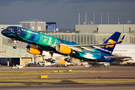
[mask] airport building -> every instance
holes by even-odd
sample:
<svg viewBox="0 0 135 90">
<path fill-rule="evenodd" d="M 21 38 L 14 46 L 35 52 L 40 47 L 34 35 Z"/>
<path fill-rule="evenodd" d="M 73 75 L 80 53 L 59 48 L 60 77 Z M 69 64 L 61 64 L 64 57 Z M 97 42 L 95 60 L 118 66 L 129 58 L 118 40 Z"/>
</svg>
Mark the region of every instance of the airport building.
<svg viewBox="0 0 135 90">
<path fill-rule="evenodd" d="M 7 64 L 7 66 L 12 65 L 17 65 L 15 64 L 20 65 L 24 65 L 29 62 L 32 62 L 33 57 L 34 56 L 26 52 L 26 45 L 28 44 L 24 43 L 23 43 L 19 41 L 16 42 L 17 48 L 18 49 L 13 49 L 13 41 L 10 39 L 5 37 L 0 34 L 0 64 L 5 65 Z"/>
<path fill-rule="evenodd" d="M 76 24 L 75 29 L 80 31 L 80 33 L 114 33 L 116 31 L 123 33 L 134 33 L 135 31 L 135 24 L 96 24 L 92 25 L 77 25 Z"/>
<path fill-rule="evenodd" d="M 51 31 L 51 32 L 55 31 L 59 31 L 58 30 L 56 27 L 56 22 L 48 22 L 33 20 L 35 21 L 24 21 L 20 22 L 20 26 L 21 24 L 23 28 L 25 28 L 39 32 L 44 32 L 45 33 Z"/>
<path fill-rule="evenodd" d="M 40 21 L 34 20 L 36 21 L 24 21 L 20 22 L 20 26 L 21 24 L 23 28 L 25 28 L 36 31 L 45 31 L 46 27 L 46 22 Z"/>
<path fill-rule="evenodd" d="M 19 41 L 16 42 L 17 48 L 18 49 L 13 49 L 13 40 L 10 39 L 4 36 L 0 33 L 0 64 L 9 66 L 14 65 L 24 65 L 25 67 L 25 64 L 32 61 L 33 59 L 33 55 L 30 54 L 26 52 L 26 45 L 28 44 L 24 43 L 23 43 Z M 0 32 L 4 29 L 8 27 L 9 26 L 17 26 L 22 27 L 22 25 L 0 25 Z"/>
</svg>

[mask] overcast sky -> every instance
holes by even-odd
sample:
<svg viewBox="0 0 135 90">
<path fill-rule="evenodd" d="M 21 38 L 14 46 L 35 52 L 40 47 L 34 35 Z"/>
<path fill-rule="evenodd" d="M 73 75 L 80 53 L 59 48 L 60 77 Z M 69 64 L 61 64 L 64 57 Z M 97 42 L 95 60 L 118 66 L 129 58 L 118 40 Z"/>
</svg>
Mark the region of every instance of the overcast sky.
<svg viewBox="0 0 135 90">
<path fill-rule="evenodd" d="M 41 21 L 50 22 L 56 22 L 58 28 L 67 28 L 71 29 L 75 28 L 75 25 L 78 24 L 78 13 L 80 13 L 80 17 L 81 19 L 80 21 L 82 25 L 84 21 L 85 23 L 85 14 L 87 11 L 87 20 L 89 24 L 91 20 L 92 22 L 93 20 L 93 13 L 95 13 L 95 24 L 100 24 L 101 22 L 101 12 L 102 14 L 102 22 L 103 24 L 107 24 L 108 22 L 108 11 L 109 13 L 109 23 L 112 24 L 117 24 L 118 22 L 118 16 L 119 18 L 119 22 L 122 24 L 127 24 L 127 21 L 130 20 L 132 24 L 135 24 L 135 0 L 0 0 L 0 24 L 19 24 L 21 20 L 22 21 L 27 21 L 37 19 Z"/>
</svg>

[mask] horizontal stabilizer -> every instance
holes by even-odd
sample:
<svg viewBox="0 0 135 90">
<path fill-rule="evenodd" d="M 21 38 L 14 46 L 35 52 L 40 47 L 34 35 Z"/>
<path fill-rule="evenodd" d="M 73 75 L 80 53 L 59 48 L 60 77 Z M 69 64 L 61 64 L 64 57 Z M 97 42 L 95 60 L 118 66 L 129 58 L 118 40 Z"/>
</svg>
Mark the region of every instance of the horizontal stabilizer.
<svg viewBox="0 0 135 90">
<path fill-rule="evenodd" d="M 132 57 L 124 56 L 105 56 L 105 58 L 110 59 L 121 59 L 130 58 Z"/>
</svg>

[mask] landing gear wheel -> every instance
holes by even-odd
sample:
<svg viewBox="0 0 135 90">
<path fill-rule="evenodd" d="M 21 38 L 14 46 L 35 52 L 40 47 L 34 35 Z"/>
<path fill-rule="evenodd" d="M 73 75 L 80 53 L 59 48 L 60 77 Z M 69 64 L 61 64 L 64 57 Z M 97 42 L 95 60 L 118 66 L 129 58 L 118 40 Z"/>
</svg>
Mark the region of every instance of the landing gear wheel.
<svg viewBox="0 0 135 90">
<path fill-rule="evenodd" d="M 67 58 L 64 59 L 64 60 L 70 63 L 71 63 L 71 59 Z"/>
<path fill-rule="evenodd" d="M 48 58 L 48 61 L 52 63 L 56 62 L 55 61 L 54 59 L 50 58 Z"/>
<path fill-rule="evenodd" d="M 52 63 L 55 63 L 55 60 L 52 60 Z"/>
<path fill-rule="evenodd" d="M 16 47 L 14 44 L 13 49 L 17 49 L 17 45 Z"/>
<path fill-rule="evenodd" d="M 70 58 L 67 62 L 71 63 L 71 59 Z"/>
</svg>

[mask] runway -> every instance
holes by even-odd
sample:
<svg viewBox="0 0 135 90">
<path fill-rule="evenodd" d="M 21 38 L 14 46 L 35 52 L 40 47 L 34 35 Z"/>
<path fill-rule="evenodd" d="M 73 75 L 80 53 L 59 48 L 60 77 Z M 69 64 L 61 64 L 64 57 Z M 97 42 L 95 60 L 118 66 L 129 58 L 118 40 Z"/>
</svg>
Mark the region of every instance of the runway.
<svg viewBox="0 0 135 90">
<path fill-rule="evenodd" d="M 85 68 L 82 66 L 72 66 L 67 68 L 63 67 L 24 67 L 24 69 L 11 69 L 11 67 L 0 67 L 0 71 L 27 71 L 44 70 L 50 71 L 57 70 L 63 70 L 72 69 L 74 71 L 108 71 L 114 71 L 110 73 L 93 73 L 75 74 L 48 74 L 48 77 L 52 78 L 53 77 L 57 77 L 58 80 L 61 77 L 65 79 L 69 77 L 74 78 L 85 79 L 89 78 L 103 79 L 126 79 L 130 80 L 131 79 L 135 79 L 135 67 L 129 66 L 128 67 L 122 66 L 112 66 L 108 68 L 100 68 L 102 67 L 96 68 Z M 68 82 L 64 84 L 58 83 L 52 83 L 38 82 L 38 84 L 35 82 L 13 82 L 16 83 L 24 83 L 24 86 L 0 86 L 0 90 L 55 90 L 53 89 L 58 90 L 115 90 L 131 89 L 135 89 L 135 85 L 134 83 L 118 84 L 85 84 L 75 83 L 77 82 L 66 81 Z M 0 75 L 0 78 L 5 77 L 37 77 L 37 75 Z M 2 81 L 0 84 L 3 83 L 5 85 L 9 83 L 14 83 L 12 82 L 6 82 Z M 71 83 L 68 83 L 69 82 Z M 32 84 L 29 84 L 30 83 Z M 35 83 L 37 84 L 34 84 Z M 45 84 L 42 84 L 43 83 Z"/>
<path fill-rule="evenodd" d="M 59 84 L 57 85 L 40 85 L 26 86 L 0 86 L 0 90 L 112 90 L 127 89 L 135 89 L 135 84 Z"/>
<path fill-rule="evenodd" d="M 133 66 L 110 66 L 109 68 L 95 67 L 97 68 L 94 67 L 90 68 L 86 68 L 83 66 L 77 66 L 63 67 L 25 67 L 22 69 L 11 69 L 11 67 L 7 67 L 4 66 L 0 67 L 0 71 L 29 71 L 42 70 L 46 70 L 50 71 L 57 70 L 64 70 L 69 69 L 82 71 L 81 70 L 85 71 L 83 70 L 93 70 L 104 71 L 102 70 L 107 71 L 112 71 L 123 72 L 127 71 L 125 72 L 134 72 L 135 67 Z"/>
</svg>

